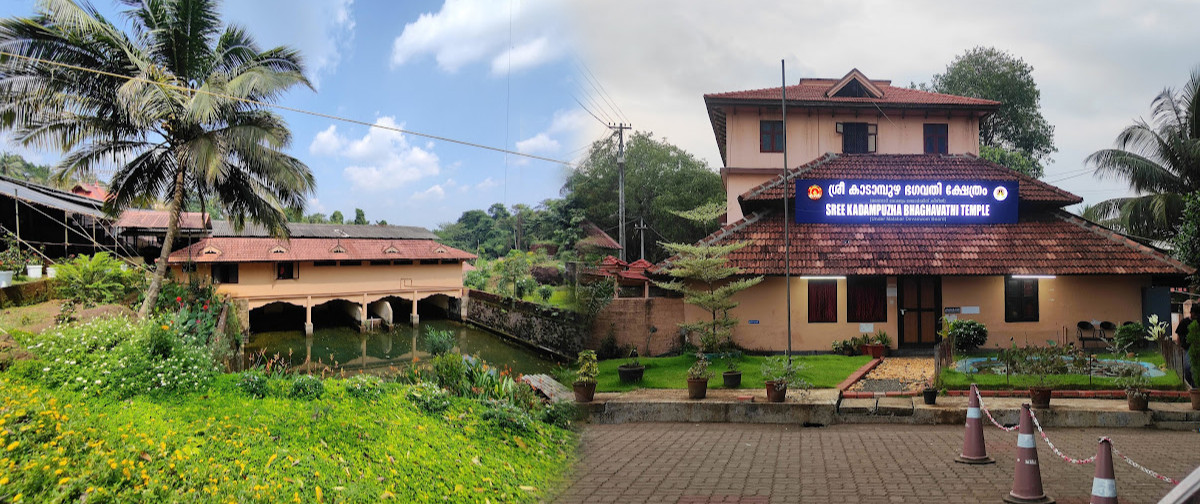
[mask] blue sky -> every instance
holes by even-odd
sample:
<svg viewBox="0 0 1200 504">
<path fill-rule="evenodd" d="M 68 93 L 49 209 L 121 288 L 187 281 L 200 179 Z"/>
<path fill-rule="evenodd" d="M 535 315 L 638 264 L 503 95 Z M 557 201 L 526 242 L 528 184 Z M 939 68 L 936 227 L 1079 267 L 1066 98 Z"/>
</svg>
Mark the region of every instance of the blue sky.
<svg viewBox="0 0 1200 504">
<path fill-rule="evenodd" d="M 1200 2 L 1094 0 L 953 2 L 942 0 L 817 0 L 738 3 L 714 0 L 603 1 L 525 0 L 368 1 L 364 0 L 243 0 L 224 3 L 225 20 L 247 26 L 263 46 L 288 44 L 303 51 L 318 92 L 297 89 L 280 100 L 282 105 L 575 162 L 589 143 L 608 134 L 599 120 L 630 122 L 705 159 L 714 170 L 722 166 L 701 96 L 705 93 L 779 86 L 779 60 L 787 61 L 789 84 L 803 77 L 839 77 L 856 67 L 873 79 L 891 79 L 895 83 L 926 82 L 966 49 L 979 45 L 1007 50 L 1031 64 L 1042 95 L 1043 113 L 1056 129 L 1057 151 L 1043 179 L 1082 196 L 1088 204 L 1129 193 L 1121 182 L 1095 179 L 1083 162 L 1088 153 L 1111 146 L 1119 131 L 1138 117 L 1149 116 L 1151 99 L 1166 86 L 1180 87 L 1199 63 L 1200 31 L 1191 26 L 1200 16 Z M 319 187 L 308 211 L 348 213 L 363 207 L 369 219 L 430 227 L 457 219 L 462 211 L 498 202 L 531 204 L 559 195 L 566 171 L 561 165 L 282 111 L 294 131 L 292 151 L 315 172 Z M 31 14 L 33 0 L 0 1 L 0 16 Z M 43 163 L 57 160 L 55 153 L 23 152 Z M 102 11 L 115 12 L 112 1 L 96 0 Z"/>
</svg>

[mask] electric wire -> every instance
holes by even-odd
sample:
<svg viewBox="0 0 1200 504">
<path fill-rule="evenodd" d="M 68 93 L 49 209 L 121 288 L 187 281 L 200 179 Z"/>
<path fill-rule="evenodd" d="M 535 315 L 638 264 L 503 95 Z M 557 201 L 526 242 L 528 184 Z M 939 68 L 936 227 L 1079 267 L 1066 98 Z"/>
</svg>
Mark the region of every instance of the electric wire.
<svg viewBox="0 0 1200 504">
<path fill-rule="evenodd" d="M 600 99 L 608 105 L 613 111 L 615 116 L 620 118 L 626 122 L 630 122 L 623 112 L 607 92 L 602 84 L 589 69 L 586 64 L 576 58 L 574 61 L 577 67 L 581 69 L 585 78 L 599 94 Z"/>
<path fill-rule="evenodd" d="M 495 147 L 453 138 L 425 133 L 319 112 L 313 111 L 224 94 L 201 89 L 194 89 L 179 85 L 152 81 L 143 78 L 130 76 L 22 55 L 0 50 L 0 56 L 4 56 L 105 76 L 193 93 L 197 93 L 224 99 L 316 117 L 411 135 L 471 147 L 514 155 L 547 162 L 571 165 L 567 161 Z"/>
</svg>

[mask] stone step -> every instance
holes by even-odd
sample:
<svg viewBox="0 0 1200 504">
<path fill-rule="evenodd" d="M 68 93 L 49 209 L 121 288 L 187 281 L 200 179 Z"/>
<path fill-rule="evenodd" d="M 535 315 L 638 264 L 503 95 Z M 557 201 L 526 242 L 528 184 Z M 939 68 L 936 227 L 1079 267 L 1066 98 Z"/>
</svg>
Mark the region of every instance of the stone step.
<svg viewBox="0 0 1200 504">
<path fill-rule="evenodd" d="M 857 398 L 853 399 L 842 399 L 838 405 L 838 415 L 866 415 L 873 414 L 875 410 L 877 402 L 876 398 Z"/>
<path fill-rule="evenodd" d="M 878 398 L 875 414 L 883 416 L 912 416 L 914 411 L 913 397 L 902 396 L 900 397 L 882 397 Z"/>
</svg>

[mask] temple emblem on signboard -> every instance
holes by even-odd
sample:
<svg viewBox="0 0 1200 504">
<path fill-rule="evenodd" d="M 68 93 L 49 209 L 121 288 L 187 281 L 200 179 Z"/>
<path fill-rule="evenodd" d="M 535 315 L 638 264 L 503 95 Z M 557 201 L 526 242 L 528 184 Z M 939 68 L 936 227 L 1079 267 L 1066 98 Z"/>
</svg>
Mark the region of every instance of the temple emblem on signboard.
<svg viewBox="0 0 1200 504">
<path fill-rule="evenodd" d="M 822 188 L 818 185 L 814 184 L 809 187 L 808 192 L 808 197 L 813 200 L 819 200 L 822 196 Z"/>
</svg>

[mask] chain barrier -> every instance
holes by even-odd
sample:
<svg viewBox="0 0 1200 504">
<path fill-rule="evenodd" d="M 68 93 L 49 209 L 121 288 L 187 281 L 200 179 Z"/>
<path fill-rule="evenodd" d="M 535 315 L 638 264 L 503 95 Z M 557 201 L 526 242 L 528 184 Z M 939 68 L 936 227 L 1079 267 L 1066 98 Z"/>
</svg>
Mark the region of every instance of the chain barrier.
<svg viewBox="0 0 1200 504">
<path fill-rule="evenodd" d="M 1065 461 L 1079 465 L 1087 464 L 1095 462 L 1096 456 L 1094 455 L 1086 459 L 1074 459 L 1064 454 L 1051 442 L 1037 419 L 1036 415 L 1032 409 L 1030 409 L 1030 414 L 1032 421 L 1046 443 L 1052 450 L 1057 455 Z M 1173 485 L 1178 485 L 1178 481 L 1149 469 L 1139 464 L 1113 447 L 1111 447 L 1112 453 L 1118 456 L 1128 464 L 1157 479 Z M 1112 442 L 1111 438 L 1103 437 L 1098 440 L 1101 441 L 1108 440 L 1111 446 Z"/>
<path fill-rule="evenodd" d="M 1010 427 L 1006 427 L 996 421 L 984 403 L 982 396 L 979 393 L 977 389 L 975 393 L 980 404 L 980 408 L 984 413 L 992 424 L 1001 429 L 1007 432 L 1011 432 L 1017 429 L 1017 425 Z"/>
</svg>

